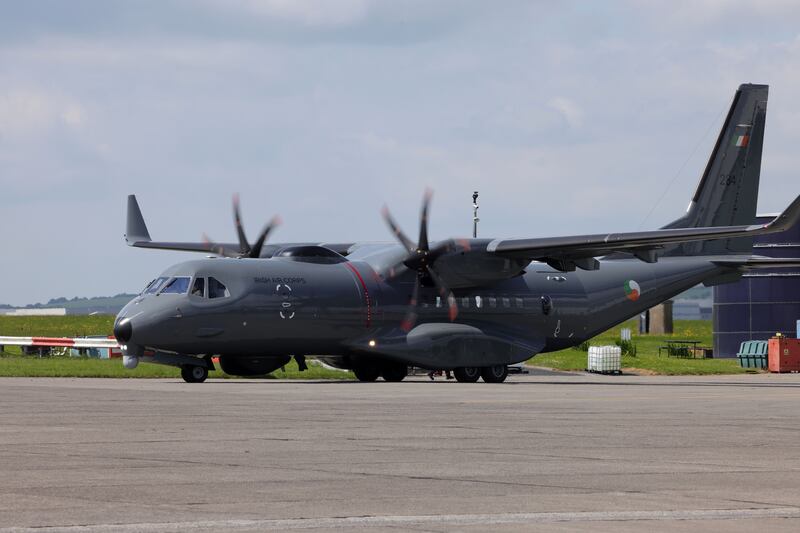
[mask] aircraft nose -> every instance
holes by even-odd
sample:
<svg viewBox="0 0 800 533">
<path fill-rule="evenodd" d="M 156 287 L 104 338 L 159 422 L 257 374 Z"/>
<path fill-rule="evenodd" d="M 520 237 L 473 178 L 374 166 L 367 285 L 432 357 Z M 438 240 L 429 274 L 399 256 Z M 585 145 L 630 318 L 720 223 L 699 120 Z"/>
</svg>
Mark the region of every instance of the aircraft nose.
<svg viewBox="0 0 800 533">
<path fill-rule="evenodd" d="M 130 320 L 123 320 L 116 323 L 113 331 L 114 335 L 118 342 L 123 344 L 128 342 L 132 336 L 132 325 Z"/>
</svg>

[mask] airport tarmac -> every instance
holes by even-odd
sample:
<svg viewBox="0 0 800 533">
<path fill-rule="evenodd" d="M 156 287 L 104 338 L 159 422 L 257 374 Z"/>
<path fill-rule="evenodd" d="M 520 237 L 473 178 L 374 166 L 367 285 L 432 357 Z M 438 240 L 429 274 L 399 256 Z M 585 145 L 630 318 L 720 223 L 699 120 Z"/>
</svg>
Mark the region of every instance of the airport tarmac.
<svg viewBox="0 0 800 533">
<path fill-rule="evenodd" d="M 649 377 L 543 373 L 512 377 L 504 385 L 462 384 L 418 377 L 402 383 L 383 383 L 220 380 L 191 385 L 178 380 L 0 378 L 0 531 L 176 531 L 209 530 L 254 531 L 305 529 L 317 531 L 624 531 L 800 531 L 800 375 L 754 375 L 699 377 Z"/>
</svg>

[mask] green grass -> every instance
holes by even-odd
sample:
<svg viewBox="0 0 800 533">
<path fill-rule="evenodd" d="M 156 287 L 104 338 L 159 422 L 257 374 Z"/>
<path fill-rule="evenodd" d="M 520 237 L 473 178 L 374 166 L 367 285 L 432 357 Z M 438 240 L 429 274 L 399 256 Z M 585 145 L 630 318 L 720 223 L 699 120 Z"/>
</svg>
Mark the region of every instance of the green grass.
<svg viewBox="0 0 800 533">
<path fill-rule="evenodd" d="M 665 350 L 660 357 L 658 351 L 659 346 L 664 346 L 665 341 L 672 339 L 699 340 L 701 346 L 712 346 L 711 321 L 676 320 L 674 324 L 674 335 L 633 335 L 632 340 L 637 347 L 637 357 L 624 356 L 622 362 L 623 368 L 657 374 L 672 375 L 737 374 L 753 370 L 740 368 L 737 359 L 686 359 L 667 356 Z M 541 354 L 528 361 L 533 365 L 565 370 L 584 370 L 587 365 L 587 352 L 573 349 L 567 349 L 561 351 Z M 637 331 L 637 324 L 635 320 L 631 320 L 607 331 L 590 340 L 590 345 L 613 345 L 616 340 L 620 339 L 620 329 L 628 327 L 633 332 Z"/>
<path fill-rule="evenodd" d="M 637 357 L 623 356 L 623 367 L 649 373 L 672 375 L 699 374 L 723 374 L 744 373 L 753 370 L 740 368 L 736 359 L 684 359 L 658 355 L 658 347 L 670 338 L 699 340 L 703 346 L 712 346 L 711 321 L 677 321 L 675 323 L 675 333 L 669 336 L 647 335 L 642 336 L 634 335 L 633 340 L 637 347 Z M 180 377 L 179 370 L 175 368 L 143 363 L 133 371 L 125 370 L 118 360 L 101 360 L 84 358 L 19 356 L 19 347 L 6 347 L 6 353 L 0 352 L 0 376 L 128 377 Z M 82 316 L 69 315 L 60 317 L 18 317 L 0 316 L 0 335 L 70 337 L 90 335 L 111 335 L 114 317 L 107 315 Z M 587 362 L 586 351 L 567 350 L 538 355 L 530 361 L 533 365 L 565 370 L 584 370 Z M 352 374 L 327 370 L 321 367 L 311 366 L 307 372 L 300 373 L 292 360 L 285 374 L 279 370 L 272 374 L 275 378 L 336 379 L 353 379 Z M 620 328 L 627 327 L 636 332 L 636 322 L 631 320 L 592 339 L 589 344 L 598 345 L 613 344 L 619 337 Z M 216 371 L 210 377 L 224 377 L 223 373 Z"/>
<path fill-rule="evenodd" d="M 142 363 L 134 370 L 126 370 L 119 359 L 110 360 L 81 357 L 71 357 L 55 356 L 51 357 L 23 356 L 19 347 L 7 346 L 4 352 L 0 352 L 0 377 L 98 377 L 121 378 L 180 378 L 180 372 L 178 368 L 154 364 Z M 113 329 L 114 317 L 109 315 L 96 315 L 90 316 L 68 315 L 66 316 L 0 316 L 0 336 L 74 337 L 92 335 L 110 335 Z M 287 379 L 354 379 L 353 373 L 330 370 L 309 361 L 308 370 L 304 372 L 298 371 L 296 363 L 292 360 L 285 368 L 285 372 L 278 370 L 272 373 L 268 378 Z M 218 370 L 210 373 L 209 378 L 231 377 Z"/>
<path fill-rule="evenodd" d="M 107 378 L 173 378 L 180 379 L 180 369 L 173 367 L 155 364 L 142 363 L 134 370 L 125 369 L 119 359 L 110 360 L 79 357 L 45 357 L 10 355 L 2 355 L 0 359 L 0 377 L 84 377 Z M 292 360 L 285 368 L 285 372 L 278 370 L 269 375 L 266 379 L 330 379 L 339 380 L 354 379 L 353 373 L 330 370 L 309 361 L 308 370 L 304 372 L 298 371 L 296 363 Z M 209 378 L 234 378 L 219 370 L 209 373 Z"/>
<path fill-rule="evenodd" d="M 0 336 L 33 336 L 56 337 L 72 337 L 92 335 L 111 335 L 113 330 L 114 316 L 108 315 L 27 316 L 8 316 L 0 315 Z"/>
</svg>

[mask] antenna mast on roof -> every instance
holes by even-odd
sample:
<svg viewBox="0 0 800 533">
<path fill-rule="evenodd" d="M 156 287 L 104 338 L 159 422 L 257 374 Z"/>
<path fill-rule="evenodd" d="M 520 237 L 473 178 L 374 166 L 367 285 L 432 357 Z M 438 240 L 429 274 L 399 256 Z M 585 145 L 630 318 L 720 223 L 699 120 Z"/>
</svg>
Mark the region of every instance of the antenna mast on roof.
<svg viewBox="0 0 800 533">
<path fill-rule="evenodd" d="M 472 196 L 473 202 L 473 238 L 477 238 L 477 227 L 479 220 L 477 215 L 479 207 L 477 201 L 479 195 L 478 191 L 474 191 Z"/>
</svg>

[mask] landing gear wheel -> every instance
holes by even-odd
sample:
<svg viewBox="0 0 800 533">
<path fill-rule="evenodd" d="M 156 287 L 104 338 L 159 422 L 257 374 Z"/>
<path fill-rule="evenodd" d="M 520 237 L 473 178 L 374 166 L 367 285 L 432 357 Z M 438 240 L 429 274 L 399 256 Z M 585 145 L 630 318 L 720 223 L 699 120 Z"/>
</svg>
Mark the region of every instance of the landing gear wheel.
<svg viewBox="0 0 800 533">
<path fill-rule="evenodd" d="M 481 370 L 481 376 L 486 383 L 500 383 L 504 382 L 508 374 L 508 369 L 507 365 L 492 365 L 494 366 L 484 367 Z"/>
<path fill-rule="evenodd" d="M 386 382 L 400 382 L 408 375 L 408 369 L 407 365 L 400 363 L 384 363 L 381 370 L 381 375 Z"/>
<path fill-rule="evenodd" d="M 202 383 L 208 378 L 208 370 L 204 367 L 193 365 L 186 365 L 181 368 L 181 377 L 188 383 Z"/>
<path fill-rule="evenodd" d="M 481 369 L 478 367 L 459 367 L 454 370 L 454 377 L 458 382 L 471 383 L 477 382 L 481 375 Z"/>
<path fill-rule="evenodd" d="M 354 368 L 353 371 L 357 379 L 362 382 L 372 382 L 376 381 L 380 374 L 380 369 L 376 365 L 368 364 L 362 364 L 364 365 L 359 365 Z"/>
</svg>

